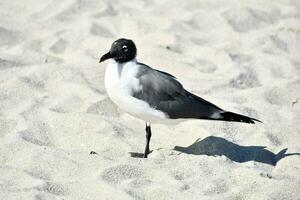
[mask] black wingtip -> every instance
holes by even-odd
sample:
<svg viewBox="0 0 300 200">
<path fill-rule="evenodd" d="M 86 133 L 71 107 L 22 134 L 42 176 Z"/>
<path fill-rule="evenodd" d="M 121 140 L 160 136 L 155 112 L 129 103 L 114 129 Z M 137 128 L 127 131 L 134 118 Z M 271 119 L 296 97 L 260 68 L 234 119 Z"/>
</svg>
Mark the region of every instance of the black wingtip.
<svg viewBox="0 0 300 200">
<path fill-rule="evenodd" d="M 239 122 L 252 124 L 256 124 L 254 123 L 257 122 L 263 123 L 263 122 L 257 119 L 248 117 L 246 116 L 231 112 L 225 112 L 220 114 L 224 117 L 223 118 L 222 120 L 226 121 Z"/>
<path fill-rule="evenodd" d="M 252 120 L 260 123 L 264 123 L 262 121 L 254 118 L 251 118 Z"/>
</svg>

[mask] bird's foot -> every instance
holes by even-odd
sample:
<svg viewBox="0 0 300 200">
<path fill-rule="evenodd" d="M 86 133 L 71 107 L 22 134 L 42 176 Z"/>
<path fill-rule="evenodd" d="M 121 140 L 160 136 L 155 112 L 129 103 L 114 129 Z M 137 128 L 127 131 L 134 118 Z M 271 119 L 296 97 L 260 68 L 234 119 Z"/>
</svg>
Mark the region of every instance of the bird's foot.
<svg viewBox="0 0 300 200">
<path fill-rule="evenodd" d="M 149 148 L 147 148 L 144 153 L 144 154 L 143 158 L 147 158 L 148 156 L 152 151 L 151 152 Z"/>
<path fill-rule="evenodd" d="M 147 158 L 148 156 L 152 151 L 149 151 L 147 154 L 143 153 L 133 152 L 129 152 L 131 157 L 138 158 Z"/>
</svg>

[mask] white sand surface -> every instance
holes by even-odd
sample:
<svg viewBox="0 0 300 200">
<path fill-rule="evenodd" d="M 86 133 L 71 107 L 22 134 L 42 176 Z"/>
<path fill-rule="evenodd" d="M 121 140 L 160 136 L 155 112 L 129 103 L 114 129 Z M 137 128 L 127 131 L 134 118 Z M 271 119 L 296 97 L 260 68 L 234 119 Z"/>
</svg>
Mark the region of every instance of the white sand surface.
<svg viewBox="0 0 300 200">
<path fill-rule="evenodd" d="M 300 198 L 300 0 L 257 0 L 253 1 L 167 0 L 142 1 L 134 0 L 23 0 L 18 1 L 0 0 L 0 200 L 29 199 L 43 200 L 62 199 L 66 200 L 125 199 L 160 199 L 287 200 L 296 200 Z M 225 109 L 258 118 L 265 123 L 255 125 L 194 120 L 174 126 L 152 125 L 151 153 L 148 159 L 132 157 L 130 153 L 142 153 L 145 145 L 144 122 L 123 113 L 107 98 L 103 78 L 106 63 L 98 64 L 100 56 L 108 51 L 112 42 L 120 37 L 131 38 L 136 42 L 139 60 L 150 65 L 173 74 L 184 84 L 185 88 L 218 105 Z M 98 154 L 89 154 L 92 150 Z"/>
</svg>

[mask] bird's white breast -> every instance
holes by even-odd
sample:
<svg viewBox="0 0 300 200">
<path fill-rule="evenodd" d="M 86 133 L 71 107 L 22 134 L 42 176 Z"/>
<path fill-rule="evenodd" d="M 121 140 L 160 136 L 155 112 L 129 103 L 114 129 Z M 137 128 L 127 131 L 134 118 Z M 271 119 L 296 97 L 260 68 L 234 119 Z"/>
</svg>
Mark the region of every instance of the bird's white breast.
<svg viewBox="0 0 300 200">
<path fill-rule="evenodd" d="M 143 89 L 139 82 L 140 81 L 136 78 L 139 68 L 139 66 L 134 59 L 133 61 L 128 62 L 124 63 L 118 63 L 114 62 L 109 64 L 106 68 L 105 75 L 105 85 L 108 95 L 114 103 L 118 105 L 121 109 L 130 114 L 147 122 L 154 123 L 160 123 L 161 120 L 166 118 L 166 116 L 163 112 L 150 108 L 149 104 L 132 96 L 134 91 L 138 91 Z"/>
</svg>

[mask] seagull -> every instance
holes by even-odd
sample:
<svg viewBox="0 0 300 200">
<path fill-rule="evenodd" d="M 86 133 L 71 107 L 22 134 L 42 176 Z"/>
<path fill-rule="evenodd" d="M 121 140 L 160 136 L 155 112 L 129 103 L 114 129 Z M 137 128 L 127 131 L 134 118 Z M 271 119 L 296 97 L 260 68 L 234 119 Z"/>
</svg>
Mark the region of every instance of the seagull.
<svg viewBox="0 0 300 200">
<path fill-rule="evenodd" d="M 143 157 L 147 158 L 150 151 L 151 127 L 150 125 L 154 123 L 175 124 L 181 121 L 192 119 L 218 120 L 223 121 L 240 122 L 253 124 L 261 121 L 256 119 L 231 112 L 226 111 L 215 105 L 192 93 L 185 90 L 181 83 L 171 74 L 155 69 L 145 64 L 138 62 L 136 58 L 137 50 L 135 43 L 129 39 L 122 38 L 113 42 L 109 51 L 101 57 L 99 63 L 112 58 L 112 62 L 106 66 L 105 75 L 105 87 L 109 97 L 120 109 L 137 118 L 145 121 L 146 127 L 146 144 Z"/>
</svg>

